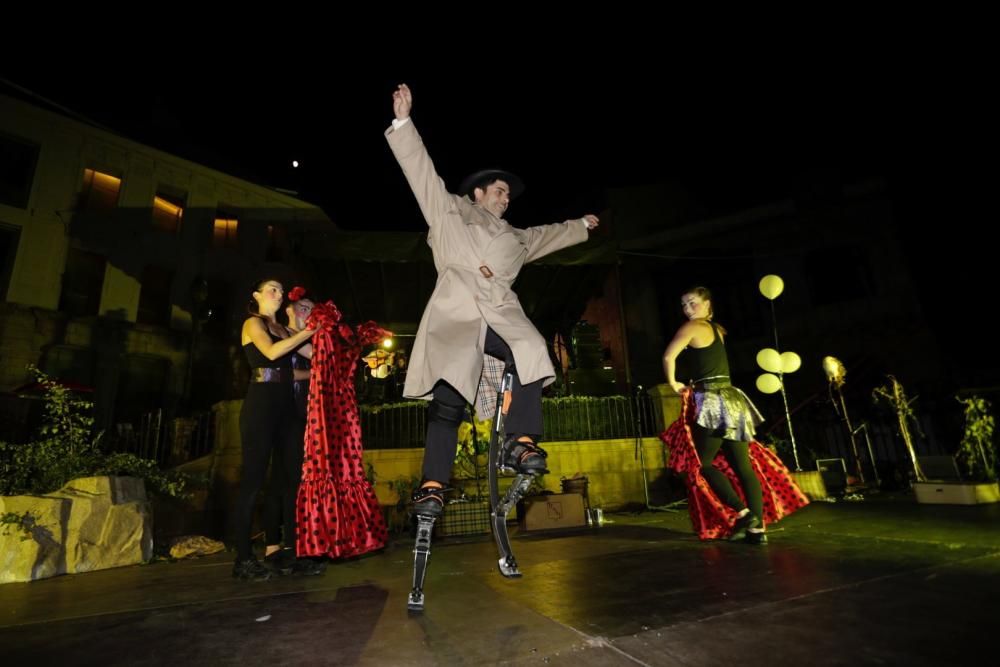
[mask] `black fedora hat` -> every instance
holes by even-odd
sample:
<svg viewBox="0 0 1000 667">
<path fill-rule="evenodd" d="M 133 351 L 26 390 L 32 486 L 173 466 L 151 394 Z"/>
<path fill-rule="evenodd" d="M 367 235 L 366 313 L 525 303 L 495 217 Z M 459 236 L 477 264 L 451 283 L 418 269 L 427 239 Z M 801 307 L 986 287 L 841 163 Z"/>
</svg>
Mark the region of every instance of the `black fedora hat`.
<svg viewBox="0 0 1000 667">
<path fill-rule="evenodd" d="M 510 172 L 500 169 L 484 169 L 476 172 L 468 176 L 463 180 L 459 190 L 459 195 L 467 195 L 471 198 L 474 198 L 474 188 L 481 187 L 484 183 L 488 183 L 498 180 L 502 180 L 510 186 L 510 198 L 513 199 L 520 195 L 524 191 L 525 187 L 523 181 L 517 176 Z"/>
</svg>

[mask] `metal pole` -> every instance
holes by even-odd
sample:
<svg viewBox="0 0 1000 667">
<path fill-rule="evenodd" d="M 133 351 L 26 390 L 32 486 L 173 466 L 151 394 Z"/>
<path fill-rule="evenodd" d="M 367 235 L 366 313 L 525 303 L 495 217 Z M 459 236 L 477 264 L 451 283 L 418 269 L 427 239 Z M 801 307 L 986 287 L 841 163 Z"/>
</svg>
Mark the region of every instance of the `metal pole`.
<svg viewBox="0 0 1000 667">
<path fill-rule="evenodd" d="M 855 460 L 855 468 L 858 479 L 861 484 L 865 484 L 865 480 L 855 437 L 855 431 L 850 421 L 845 402 L 841 389 L 838 386 L 837 390 L 841 405 L 843 418 L 848 432 L 852 448 L 852 452 Z"/>
<path fill-rule="evenodd" d="M 789 407 L 785 390 L 783 376 L 784 378 L 784 373 L 779 373 L 779 381 L 786 417 L 786 421 L 793 451 L 793 457 L 795 461 L 796 471 L 802 472 L 797 451 L 797 447 L 795 439 L 791 420 Z"/>
<path fill-rule="evenodd" d="M 868 426 L 867 422 L 863 422 L 855 431 L 855 433 L 863 430 L 869 454 L 869 458 L 872 469 L 872 471 L 875 481 L 876 487 L 881 488 L 881 481 L 878 473 L 871 442 L 868 432 Z"/>
<path fill-rule="evenodd" d="M 785 412 L 789 435 L 793 451 L 793 456 L 797 472 L 802 472 L 797 451 L 797 446 L 794 435 L 784 382 L 784 373 L 779 371 L 778 375 Z M 770 299 L 771 312 L 772 316 L 772 326 L 775 346 L 775 350 L 780 354 L 780 349 L 778 337 L 774 299 Z"/>
<path fill-rule="evenodd" d="M 635 438 L 636 454 L 640 464 L 640 469 L 642 477 L 645 505 L 648 510 L 655 511 L 678 511 L 677 506 L 686 502 L 686 500 L 680 500 L 660 506 L 655 506 L 651 505 L 648 487 L 648 478 L 646 472 L 642 442 L 641 420 L 639 398 L 639 394 L 643 389 L 642 385 L 638 385 L 634 393 L 635 419 L 635 427 L 636 431 Z"/>
</svg>

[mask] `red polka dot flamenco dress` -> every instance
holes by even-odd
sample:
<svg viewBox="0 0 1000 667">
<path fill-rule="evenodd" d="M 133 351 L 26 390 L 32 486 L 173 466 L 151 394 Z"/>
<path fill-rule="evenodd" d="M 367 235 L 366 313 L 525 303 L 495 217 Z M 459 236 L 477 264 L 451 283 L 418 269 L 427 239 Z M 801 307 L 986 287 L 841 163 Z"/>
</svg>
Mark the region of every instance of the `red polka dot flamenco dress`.
<svg viewBox="0 0 1000 667">
<path fill-rule="evenodd" d="M 683 477 L 688 491 L 688 506 L 693 529 L 700 539 L 705 540 L 727 538 L 732 532 L 737 513 L 719 499 L 701 473 L 701 462 L 694 446 L 692 434 L 696 411 L 692 394 L 688 393 L 682 403 L 681 415 L 660 437 L 670 451 L 667 468 Z M 752 467 L 762 487 L 763 497 L 764 523 L 769 525 L 807 505 L 809 500 L 797 485 L 786 467 L 776 455 L 756 441 L 750 441 L 749 452 Z M 721 450 L 712 461 L 712 465 L 727 476 L 737 494 L 745 501 L 745 495 L 737 477 Z"/>
<path fill-rule="evenodd" d="M 341 558 L 359 555 L 382 548 L 387 540 L 386 524 L 373 488 L 365 477 L 360 423 L 354 383 L 354 372 L 363 347 L 380 340 L 389 333 L 372 322 L 366 322 L 355 329 L 341 322 L 341 312 L 329 301 L 324 304 L 316 304 L 307 325 L 317 329 L 313 341 L 313 352 L 304 443 L 303 474 L 297 497 L 297 555 L 302 556 L 321 556 Z"/>
</svg>

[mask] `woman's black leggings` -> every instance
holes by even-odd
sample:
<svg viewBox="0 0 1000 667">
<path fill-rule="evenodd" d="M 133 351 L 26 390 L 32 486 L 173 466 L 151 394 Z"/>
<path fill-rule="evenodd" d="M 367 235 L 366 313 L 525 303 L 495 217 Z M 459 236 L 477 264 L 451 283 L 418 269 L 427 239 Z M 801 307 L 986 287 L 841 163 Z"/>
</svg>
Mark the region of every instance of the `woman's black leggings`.
<svg viewBox="0 0 1000 667">
<path fill-rule="evenodd" d="M 701 462 L 701 473 L 722 502 L 734 509 L 742 510 L 745 506 L 726 475 L 711 464 L 721 447 L 729 464 L 737 475 L 745 494 L 750 511 L 754 516 L 763 519 L 762 487 L 752 468 L 749 456 L 749 443 L 730 440 L 715 436 L 708 430 L 695 424 L 692 429 L 695 446 Z"/>
<path fill-rule="evenodd" d="M 251 383 L 240 414 L 240 428 L 242 451 L 242 468 L 237 501 L 232 517 L 233 532 L 239 561 L 252 558 L 251 539 L 255 503 L 258 493 L 264 485 L 272 450 L 280 457 L 289 457 L 296 448 L 302 449 L 301 435 L 295 427 L 296 416 L 294 399 L 290 383 Z M 294 515 L 285 519 L 286 539 L 294 540 Z"/>
<path fill-rule="evenodd" d="M 282 545 L 286 548 L 296 548 L 296 534 L 295 530 L 297 493 L 301 483 L 304 452 L 304 441 L 305 419 L 300 414 L 292 428 L 296 431 L 292 446 L 279 450 L 275 448 L 271 460 L 271 471 L 262 519 L 267 545 Z"/>
</svg>

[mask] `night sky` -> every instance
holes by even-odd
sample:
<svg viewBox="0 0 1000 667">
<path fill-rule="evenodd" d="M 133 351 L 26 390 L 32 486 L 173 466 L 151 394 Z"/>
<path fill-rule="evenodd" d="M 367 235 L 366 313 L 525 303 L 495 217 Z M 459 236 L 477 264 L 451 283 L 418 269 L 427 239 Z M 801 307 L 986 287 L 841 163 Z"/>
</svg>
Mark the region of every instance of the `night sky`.
<svg viewBox="0 0 1000 667">
<path fill-rule="evenodd" d="M 986 175 L 962 154 L 982 143 L 974 122 L 977 115 L 960 75 L 949 74 L 930 54 L 906 60 L 832 57 L 821 63 L 790 54 L 776 61 L 734 57 L 715 65 L 652 56 L 614 59 L 565 57 L 534 61 L 455 65 L 454 60 L 420 61 L 397 54 L 398 65 L 375 67 L 362 54 L 316 59 L 298 53 L 268 65 L 268 76 L 243 55 L 226 63 L 158 64 L 147 81 L 135 75 L 87 77 L 65 68 L 42 73 L 8 67 L 1 77 L 137 140 L 261 184 L 292 190 L 322 207 L 339 227 L 352 230 L 423 230 L 425 224 L 382 135 L 392 117 L 391 94 L 398 82 L 408 82 L 414 94 L 413 118 L 447 184 L 454 189 L 469 172 L 494 165 L 516 171 L 528 186 L 506 217 L 518 227 L 551 222 L 607 209 L 606 189 L 671 181 L 691 195 L 708 218 L 793 196 L 816 187 L 880 177 L 886 182 L 900 241 L 908 255 L 921 300 L 946 337 L 956 294 L 966 301 L 961 311 L 981 313 L 995 301 L 991 245 L 982 242 L 991 223 L 987 214 L 968 205 L 974 195 L 990 190 Z"/>
<path fill-rule="evenodd" d="M 520 174 L 528 188 L 508 213 L 511 223 L 522 226 L 560 220 L 606 208 L 605 188 L 674 181 L 690 192 L 708 214 L 721 214 L 795 194 L 817 180 L 849 182 L 877 174 L 904 186 L 917 147 L 908 145 L 916 119 L 902 122 L 897 113 L 904 100 L 885 82 L 848 71 L 804 79 L 759 71 L 685 74 L 651 63 L 638 67 L 562 65 L 548 63 L 509 75 L 499 69 L 434 65 L 321 73 L 279 67 L 280 76 L 265 77 L 249 68 L 159 77 L 156 84 L 130 86 L 110 77 L 79 77 L 75 72 L 8 74 L 7 79 L 134 139 L 262 184 L 293 190 L 322 207 L 341 228 L 417 230 L 423 226 L 413 200 L 381 133 L 392 118 L 391 93 L 398 82 L 407 81 L 414 93 L 413 118 L 446 182 L 453 188 L 471 171 L 496 165 Z"/>
</svg>

